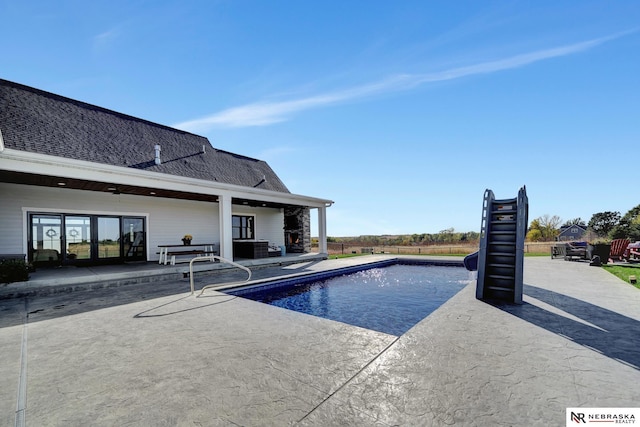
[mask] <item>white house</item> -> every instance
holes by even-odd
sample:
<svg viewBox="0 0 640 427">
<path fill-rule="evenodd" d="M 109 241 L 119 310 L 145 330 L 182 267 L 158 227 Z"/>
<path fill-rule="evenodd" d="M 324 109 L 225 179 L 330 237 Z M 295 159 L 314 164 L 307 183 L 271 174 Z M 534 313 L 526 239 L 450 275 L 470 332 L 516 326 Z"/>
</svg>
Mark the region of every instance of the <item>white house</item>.
<svg viewBox="0 0 640 427">
<path fill-rule="evenodd" d="M 193 235 L 193 244 L 214 243 L 224 258 L 234 259 L 234 245 L 260 241 L 276 247 L 285 246 L 288 252 L 308 252 L 310 248 L 310 209 L 317 209 L 319 252 L 326 253 L 326 208 L 333 204 L 331 200 L 292 194 L 266 162 L 214 148 L 205 137 L 200 136 L 8 81 L 0 79 L 0 254 L 25 254 L 29 261 L 71 264 L 137 261 L 157 261 L 161 245 L 180 244 L 185 235 Z"/>
</svg>

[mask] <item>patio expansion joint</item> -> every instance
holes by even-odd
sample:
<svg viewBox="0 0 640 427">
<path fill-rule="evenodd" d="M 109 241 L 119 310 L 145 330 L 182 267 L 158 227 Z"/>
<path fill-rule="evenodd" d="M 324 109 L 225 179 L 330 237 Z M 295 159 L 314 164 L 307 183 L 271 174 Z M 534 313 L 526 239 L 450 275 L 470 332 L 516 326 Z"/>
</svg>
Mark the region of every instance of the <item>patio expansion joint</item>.
<svg viewBox="0 0 640 427">
<path fill-rule="evenodd" d="M 341 385 L 328 395 L 319 403 L 314 407 L 303 417 L 297 421 L 298 423 L 302 422 L 330 399 L 344 388 L 356 378 L 364 371 L 384 354 L 393 346 L 397 343 L 401 336 L 396 336 L 394 340 L 392 341 L 376 355 L 363 366 L 349 378 Z"/>
</svg>

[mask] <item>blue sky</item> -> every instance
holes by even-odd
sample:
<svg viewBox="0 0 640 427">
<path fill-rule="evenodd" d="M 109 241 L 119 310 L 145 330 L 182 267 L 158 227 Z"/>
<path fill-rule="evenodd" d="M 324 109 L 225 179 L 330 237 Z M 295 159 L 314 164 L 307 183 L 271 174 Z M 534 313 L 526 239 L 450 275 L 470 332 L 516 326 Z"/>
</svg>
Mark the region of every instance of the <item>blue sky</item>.
<svg viewBox="0 0 640 427">
<path fill-rule="evenodd" d="M 640 2 L 634 1 L 318 1 L 0 1 L 0 77 L 166 125 L 175 126 L 207 137 L 214 147 L 266 160 L 293 193 L 335 200 L 327 215 L 329 236 L 372 234 L 435 233 L 451 227 L 458 231 L 479 231 L 484 190 L 492 188 L 497 198 L 513 198 L 524 184 L 530 200 L 530 219 L 546 215 L 587 220 L 596 212 L 618 211 L 623 214 L 640 203 L 638 180 L 640 133 Z"/>
</svg>

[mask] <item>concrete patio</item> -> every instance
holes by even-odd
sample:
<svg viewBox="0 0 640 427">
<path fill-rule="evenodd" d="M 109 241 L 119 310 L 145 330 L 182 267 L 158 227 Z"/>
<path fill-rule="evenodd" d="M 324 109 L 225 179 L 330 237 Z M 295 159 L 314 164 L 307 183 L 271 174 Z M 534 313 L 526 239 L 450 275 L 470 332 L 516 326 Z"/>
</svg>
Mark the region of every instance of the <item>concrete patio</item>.
<svg viewBox="0 0 640 427">
<path fill-rule="evenodd" d="M 144 283 L 154 283 L 170 280 L 179 281 L 189 273 L 189 263 L 185 262 L 174 265 L 163 265 L 156 262 L 141 262 L 120 264 L 78 267 L 74 266 L 63 266 L 55 268 L 39 268 L 34 272 L 30 273 L 28 281 L 0 285 L 0 299 L 28 296 L 43 295 L 81 290 L 98 289 Z M 249 268 L 256 269 L 273 266 L 287 266 L 293 264 L 307 263 L 326 259 L 326 255 L 315 253 L 290 254 L 280 257 L 257 259 L 238 259 L 237 263 Z M 236 268 L 226 263 L 214 262 L 197 262 L 193 264 L 194 277 L 217 275 Z"/>
<path fill-rule="evenodd" d="M 397 425 L 438 426 L 565 425 L 566 407 L 638 407 L 640 398 L 640 291 L 595 266 L 546 258 L 525 258 L 523 306 L 493 305 L 476 300 L 472 283 L 404 335 L 397 337 L 270 306 L 209 290 L 201 299 L 190 296 L 187 278 L 0 300 L 0 425 L 106 426 L 117 425 L 310 426 Z M 320 271 L 390 257 L 377 255 L 337 260 L 321 260 L 255 269 L 255 277 L 261 278 Z M 198 277 L 198 287 L 213 281 L 234 280 L 234 273 Z"/>
</svg>

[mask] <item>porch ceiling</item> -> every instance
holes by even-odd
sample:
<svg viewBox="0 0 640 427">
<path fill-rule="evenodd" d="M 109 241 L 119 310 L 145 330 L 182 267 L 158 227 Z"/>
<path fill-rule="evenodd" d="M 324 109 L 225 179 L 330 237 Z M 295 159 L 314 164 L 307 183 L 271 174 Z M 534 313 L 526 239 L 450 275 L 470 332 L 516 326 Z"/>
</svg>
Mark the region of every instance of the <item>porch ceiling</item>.
<svg viewBox="0 0 640 427">
<path fill-rule="evenodd" d="M 124 194 L 153 197 L 213 202 L 218 202 L 218 196 L 158 188 L 154 188 L 131 185 L 116 184 L 112 183 L 53 176 L 35 174 L 3 170 L 0 170 L 0 182 L 47 187 L 75 189 L 87 191 L 93 191 L 117 194 Z M 232 198 L 232 204 L 260 207 L 281 208 L 287 205 L 281 204 L 256 200 Z"/>
</svg>

